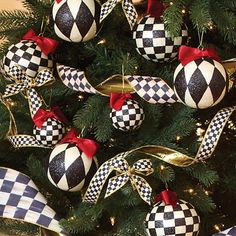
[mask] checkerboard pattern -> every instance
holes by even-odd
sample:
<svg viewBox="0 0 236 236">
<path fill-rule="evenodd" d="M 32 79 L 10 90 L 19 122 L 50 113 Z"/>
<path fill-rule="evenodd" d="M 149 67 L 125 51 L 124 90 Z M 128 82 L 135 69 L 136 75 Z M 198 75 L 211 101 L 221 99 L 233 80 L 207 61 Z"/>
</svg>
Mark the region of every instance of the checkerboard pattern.
<svg viewBox="0 0 236 236">
<path fill-rule="evenodd" d="M 93 177 L 85 194 L 83 200 L 83 202 L 96 203 L 98 199 L 105 182 L 107 178 L 113 170 L 113 168 L 118 168 L 119 165 L 122 169 L 123 168 L 121 164 L 122 163 L 121 158 L 125 158 L 130 152 L 124 152 L 117 155 L 113 158 L 109 160 L 101 165 L 96 173 Z"/>
<path fill-rule="evenodd" d="M 176 57 L 178 52 L 179 47 L 187 42 L 187 38 L 188 34 L 185 28 L 182 29 L 179 36 L 172 39 L 168 31 L 166 31 L 165 26 L 162 20 L 154 17 L 148 16 L 144 16 L 139 23 L 135 25 L 133 32 L 133 38 L 136 43 L 136 51 L 146 59 L 156 62 L 163 62 L 168 61 Z"/>
<path fill-rule="evenodd" d="M 0 167 L 0 216 L 6 218 L 21 220 L 34 224 L 38 225 L 42 227 L 61 234 L 64 235 L 68 235 L 61 227 L 59 224 L 59 219 L 54 210 L 47 205 L 47 201 L 30 178 L 27 176 L 15 170 L 7 168 Z"/>
<path fill-rule="evenodd" d="M 236 107 L 227 107 L 229 108 L 224 108 L 218 112 L 212 120 L 205 135 L 200 147 L 196 156 L 196 159 L 199 160 L 203 161 L 207 159 L 211 156 L 217 145 L 219 139 L 224 127 L 227 123 L 228 119 L 232 113 L 236 108 Z"/>
<path fill-rule="evenodd" d="M 67 87 L 76 91 L 84 92 L 94 94 L 98 93 L 97 92 L 91 85 L 86 78 L 84 72 L 77 69 L 62 65 L 57 65 L 57 67 L 58 73 L 62 81 Z"/>
<path fill-rule="evenodd" d="M 236 236 L 236 226 L 233 227 L 228 229 L 216 234 L 213 235 L 215 236 Z"/>
<path fill-rule="evenodd" d="M 76 42 L 87 41 L 95 37 L 100 28 L 99 20 L 100 10 L 100 5 L 98 1 L 84 0 L 79 1 L 69 0 L 62 0 L 59 4 L 56 0 L 53 5 L 52 13 L 54 24 L 54 30 L 58 37 L 64 40 L 71 42 Z"/>
<path fill-rule="evenodd" d="M 137 13 L 135 8 L 133 4 L 130 0 L 123 0 L 122 2 L 122 6 L 124 11 L 129 24 L 131 29 L 132 30 L 136 23 L 138 14 Z"/>
<path fill-rule="evenodd" d="M 135 8 L 133 4 L 130 0 L 122 0 L 122 7 L 127 19 L 131 29 L 133 29 L 134 26 L 136 22 L 138 14 L 137 13 Z M 101 8 L 100 17 L 100 22 L 102 22 L 110 13 L 114 8 L 119 1 L 117 0 L 109 0 L 103 4 Z"/>
<path fill-rule="evenodd" d="M 180 63 L 177 67 L 174 73 L 174 90 L 176 95 L 181 102 L 191 107 L 196 108 L 202 109 L 214 106 L 222 100 L 227 91 L 228 85 L 228 80 L 226 72 L 222 64 L 210 58 L 200 58 L 190 62 L 184 66 Z"/>
<path fill-rule="evenodd" d="M 110 114 L 110 118 L 112 119 L 112 123 L 115 128 L 120 130 L 125 131 L 133 130 L 139 128 L 143 121 L 145 117 L 143 109 L 136 101 L 132 100 L 126 100 L 123 105 L 119 111 L 117 111 L 114 109 L 113 108 Z"/>
<path fill-rule="evenodd" d="M 34 88 L 31 88 L 27 90 L 28 101 L 31 114 L 31 117 L 33 117 L 41 106 L 43 105 L 41 97 L 39 95 Z"/>
<path fill-rule="evenodd" d="M 185 235 L 192 236 L 197 236 L 199 232 L 200 218 L 192 205 L 180 199 L 174 209 L 172 205 L 167 205 L 163 202 L 157 203 L 151 211 L 151 212 L 147 214 L 146 219 L 146 231 L 149 236 L 181 236 Z"/>
<path fill-rule="evenodd" d="M 34 78 L 38 72 L 44 69 L 51 68 L 53 67 L 53 61 L 49 58 L 51 57 L 46 56 L 37 45 L 35 42 L 30 41 L 26 40 L 23 40 L 19 42 L 19 43 L 11 45 L 8 49 L 8 51 L 4 57 L 3 59 L 4 69 L 5 70 L 7 74 L 8 73 L 11 67 L 15 65 L 19 66 L 25 71 L 27 75 Z"/>
<path fill-rule="evenodd" d="M 138 95 L 145 100 L 150 103 L 156 104 L 157 103 L 162 103 L 160 104 L 167 103 L 174 103 L 178 101 L 178 100 L 173 90 L 169 87 L 167 83 L 160 78 L 156 77 L 144 76 L 126 76 L 127 79 Z"/>
<path fill-rule="evenodd" d="M 48 118 L 43 124 L 41 128 L 39 128 L 36 126 L 34 127 L 33 132 L 37 141 L 44 146 L 51 147 L 57 144 L 63 137 L 65 133 L 66 132 L 65 127 L 61 122 L 52 118 Z"/>
<path fill-rule="evenodd" d="M 13 136 L 8 136 L 8 139 L 12 144 L 15 148 L 28 147 L 42 147 L 42 145 L 36 140 L 34 136 L 26 135 L 15 135 Z"/>
</svg>

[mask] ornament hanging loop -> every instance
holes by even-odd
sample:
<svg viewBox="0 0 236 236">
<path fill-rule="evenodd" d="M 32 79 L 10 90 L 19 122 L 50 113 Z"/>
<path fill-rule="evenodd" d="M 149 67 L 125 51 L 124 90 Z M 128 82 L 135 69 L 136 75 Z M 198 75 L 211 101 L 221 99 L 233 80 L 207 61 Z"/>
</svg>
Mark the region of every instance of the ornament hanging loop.
<svg viewBox="0 0 236 236">
<path fill-rule="evenodd" d="M 43 36 L 45 32 L 46 28 L 49 23 L 49 16 L 43 16 L 41 23 L 40 31 L 39 36 Z"/>
<path fill-rule="evenodd" d="M 204 36 L 204 31 L 202 28 L 200 31 L 199 25 L 197 25 L 197 29 L 198 33 L 199 45 L 198 47 L 200 50 L 204 50 L 203 40 Z"/>
</svg>

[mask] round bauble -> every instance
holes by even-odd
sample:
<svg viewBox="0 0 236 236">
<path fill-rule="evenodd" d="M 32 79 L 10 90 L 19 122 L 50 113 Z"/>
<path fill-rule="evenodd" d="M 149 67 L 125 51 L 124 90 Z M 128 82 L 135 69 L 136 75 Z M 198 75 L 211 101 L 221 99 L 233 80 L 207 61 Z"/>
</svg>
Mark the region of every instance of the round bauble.
<svg viewBox="0 0 236 236">
<path fill-rule="evenodd" d="M 188 106 L 194 108 L 198 108 L 202 109 L 214 106 L 222 100 L 228 89 L 228 78 L 225 70 L 223 66 L 218 62 L 210 58 L 200 58 L 190 62 L 186 65 L 179 64 L 174 73 L 174 89 L 177 96 L 180 101 Z"/>
<path fill-rule="evenodd" d="M 55 146 L 55 147 L 50 155 L 48 169 L 47 174 L 49 179 L 51 183 L 60 189 L 66 191 L 72 191 L 70 192 L 80 191 L 82 188 L 87 187 L 94 174 L 96 173 L 98 166 L 96 157 L 89 158 L 73 143 L 62 143 L 64 144 L 59 144 Z"/>
<path fill-rule="evenodd" d="M 49 69 L 53 67 L 53 62 L 50 56 L 46 56 L 35 42 L 26 40 L 21 40 L 19 43 L 11 45 L 8 49 L 8 50 L 3 59 L 3 67 L 6 73 L 8 73 L 10 68 L 15 65 L 17 65 L 21 67 L 26 73 L 29 77 L 33 77 L 34 78 L 38 72 L 44 69 Z"/>
<path fill-rule="evenodd" d="M 112 119 L 112 123 L 115 128 L 120 130 L 125 131 L 133 130 L 139 128 L 143 121 L 145 117 L 143 109 L 136 101 L 128 99 L 129 100 L 126 100 L 120 110 L 118 110 L 118 111 L 112 108 L 112 110 L 110 114 L 110 118 Z"/>
<path fill-rule="evenodd" d="M 175 208 L 171 205 L 167 205 L 163 202 L 157 203 L 153 208 L 150 213 L 147 214 L 145 223 L 146 231 L 149 236 L 169 236 L 197 236 L 199 232 L 200 218 L 197 213 L 193 206 L 189 203 L 183 200 L 179 200 Z"/>
<path fill-rule="evenodd" d="M 144 16 L 140 21 L 134 28 L 133 33 L 133 38 L 136 43 L 136 51 L 146 59 L 156 62 L 163 62 L 168 61 L 176 57 L 180 46 L 186 44 L 188 35 L 187 30 L 184 25 L 178 37 L 171 38 L 170 33 L 167 31 L 162 19 L 157 18 L 149 16 Z"/>
<path fill-rule="evenodd" d="M 95 37 L 98 32 L 100 28 L 99 18 L 100 14 L 100 4 L 95 0 L 63 0 L 58 3 L 55 1 L 53 6 L 52 13 L 54 24 L 54 30 L 58 37 L 66 41 L 75 42 L 82 42 L 87 41 Z"/>
<path fill-rule="evenodd" d="M 57 120 L 50 118 L 48 118 L 43 124 L 41 128 L 38 128 L 36 125 L 33 129 L 33 134 L 34 134 L 37 141 L 44 146 L 49 147 L 51 147 L 57 144 L 63 137 L 66 131 L 64 124 Z"/>
</svg>

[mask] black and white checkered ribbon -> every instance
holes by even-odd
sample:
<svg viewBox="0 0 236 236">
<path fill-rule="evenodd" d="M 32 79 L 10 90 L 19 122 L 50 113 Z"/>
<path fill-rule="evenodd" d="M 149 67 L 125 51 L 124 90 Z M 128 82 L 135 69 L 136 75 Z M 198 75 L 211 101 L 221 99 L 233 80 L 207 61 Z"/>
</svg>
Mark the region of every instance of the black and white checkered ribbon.
<svg viewBox="0 0 236 236">
<path fill-rule="evenodd" d="M 131 29 L 132 30 L 136 22 L 137 18 L 138 15 L 134 6 L 131 0 L 120 0 L 122 1 L 116 0 L 108 0 L 108 1 L 104 3 L 101 7 L 100 18 L 100 22 L 102 22 L 110 13 L 119 2 L 123 3 L 122 4 L 122 7 L 129 24 Z"/>
<path fill-rule="evenodd" d="M 223 231 L 213 235 L 214 236 L 236 236 L 236 226 L 235 226 L 233 227 L 232 227 Z"/>
<path fill-rule="evenodd" d="M 178 100 L 173 89 L 163 80 L 161 78 L 148 76 L 124 76 L 122 82 L 122 76 L 117 80 L 118 76 L 113 76 L 109 78 L 94 88 L 89 82 L 86 77 L 84 71 L 66 66 L 62 65 L 57 65 L 58 73 L 63 83 L 68 87 L 76 91 L 84 92 L 94 94 L 99 94 L 105 96 L 110 96 L 110 92 L 123 92 L 136 93 L 147 102 L 155 104 L 160 103 L 173 103 L 178 102 Z M 123 86 L 123 82 L 125 83 L 125 89 Z M 111 90 L 114 88 L 114 91 Z"/>
<path fill-rule="evenodd" d="M 59 218 L 53 209 L 49 207 L 45 198 L 40 192 L 32 180 L 27 176 L 15 170 L 3 167 L 0 167 L 0 216 L 6 218 L 12 219 L 19 220 L 37 225 L 44 228 L 57 233 L 57 235 L 69 235 L 59 224 Z"/>
<path fill-rule="evenodd" d="M 8 135 L 8 139 L 15 148 L 32 147 L 48 148 L 52 148 L 44 145 L 43 145 L 36 140 L 35 136 L 29 135 L 19 134 L 15 134 L 17 135 Z"/>
<path fill-rule="evenodd" d="M 52 71 L 48 69 L 41 70 L 34 79 L 27 76 L 24 70 L 18 66 L 12 66 L 9 70 L 8 75 L 9 75 L 14 78 L 17 82 L 12 84 L 7 85 L 5 91 L 3 95 L 3 97 L 8 97 L 17 94 L 21 92 L 26 92 L 26 95 L 28 99 L 31 114 L 32 118 L 37 111 L 42 105 L 42 100 L 40 96 L 38 94 L 35 89 L 35 87 L 40 87 L 54 81 L 55 80 L 53 76 Z"/>
<path fill-rule="evenodd" d="M 126 184 L 130 180 L 134 190 L 137 190 L 140 196 L 143 200 L 149 204 L 151 204 L 151 199 L 152 189 L 145 179 L 140 176 L 141 175 L 147 176 L 153 173 L 152 162 L 148 159 L 141 159 L 134 163 L 131 168 L 128 163 L 124 158 L 129 152 L 118 154 L 118 155 L 104 163 L 98 170 L 91 181 L 89 186 L 85 194 L 83 201 L 85 202 L 96 203 L 98 199 L 104 185 L 108 177 L 112 171 L 116 171 L 117 175 L 108 180 L 108 184 L 105 195 L 105 198 L 109 196 L 118 190 Z"/>
</svg>

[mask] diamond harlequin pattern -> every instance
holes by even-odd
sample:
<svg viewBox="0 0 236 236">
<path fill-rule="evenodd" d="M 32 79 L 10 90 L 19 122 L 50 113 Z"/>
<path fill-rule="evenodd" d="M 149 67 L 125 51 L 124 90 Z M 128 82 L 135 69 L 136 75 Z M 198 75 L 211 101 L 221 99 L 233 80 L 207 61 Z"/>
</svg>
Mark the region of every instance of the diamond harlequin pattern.
<svg viewBox="0 0 236 236">
<path fill-rule="evenodd" d="M 0 203 L 0 216 L 6 218 L 15 219 L 35 224 L 59 233 L 65 235 L 69 235 L 59 226 L 59 219 L 54 210 L 48 206 L 47 202 L 43 195 L 39 191 L 37 187 L 29 177 L 17 171 L 8 168 L 0 167 L 0 196 L 1 194 Z"/>
<path fill-rule="evenodd" d="M 100 27 L 99 20 L 100 10 L 100 6 L 97 1 L 87 0 L 63 0 L 59 3 L 55 2 L 53 6 L 52 14 L 53 14 L 54 25 L 54 29 L 57 36 L 64 40 L 69 41 L 76 42 L 87 41 L 91 39 L 95 36 L 98 31 Z"/>
<path fill-rule="evenodd" d="M 181 236 L 185 235 L 192 236 L 197 236 L 199 231 L 200 219 L 197 213 L 192 205 L 182 200 L 179 200 L 175 209 L 170 205 L 166 205 L 162 202 L 157 203 L 151 211 L 151 212 L 147 214 L 146 219 L 146 231 L 149 236 Z"/>
<path fill-rule="evenodd" d="M 166 30 L 162 20 L 159 20 L 153 17 L 145 16 L 134 28 L 133 34 L 133 38 L 136 43 L 136 51 L 146 59 L 156 62 L 164 62 L 176 57 L 178 52 L 179 47 L 187 42 L 187 38 L 188 34 L 186 29 L 182 29 L 179 37 L 175 37 L 173 41 L 169 34 Z"/>
<path fill-rule="evenodd" d="M 122 107 L 119 111 L 117 111 L 114 109 L 113 108 L 110 114 L 110 118 L 112 119 L 113 126 L 117 129 L 119 129 L 123 131 L 127 131 L 137 129 L 142 123 L 145 117 L 143 109 L 140 106 L 136 101 L 132 100 L 126 100 Z"/>
<path fill-rule="evenodd" d="M 55 120 L 51 118 L 48 118 L 47 121 L 45 121 L 41 128 L 39 128 L 35 126 L 33 130 L 33 134 L 35 135 L 36 140 L 40 142 L 42 145 L 50 147 L 56 145 L 62 138 L 66 131 L 64 125 L 59 121 Z"/>
<path fill-rule="evenodd" d="M 19 43 L 11 45 L 8 49 L 8 51 L 4 57 L 3 59 L 4 69 L 7 73 L 8 73 L 11 67 L 15 65 L 19 65 L 26 73 L 27 75 L 31 77 L 35 77 L 38 72 L 44 69 L 51 68 L 52 68 L 53 64 L 53 61 L 49 58 L 51 57 L 46 56 L 37 45 L 35 42 L 27 41 L 28 40 L 23 40 L 19 42 Z"/>
<path fill-rule="evenodd" d="M 97 161 L 95 157 L 90 159 L 82 152 L 78 148 L 75 144 L 71 143 L 67 143 L 63 144 L 57 144 L 50 155 L 48 170 L 48 177 L 52 184 L 61 189 L 65 191 L 78 191 L 87 186 L 95 173 L 97 169 Z"/>
<path fill-rule="evenodd" d="M 220 102 L 223 98 L 227 90 L 228 86 L 228 79 L 224 67 L 218 62 L 210 58 L 201 58 L 191 62 L 184 66 L 183 67 L 181 63 L 176 69 L 174 75 L 174 89 L 176 94 L 180 101 L 191 107 L 196 108 L 205 108 L 213 106 Z"/>
</svg>

